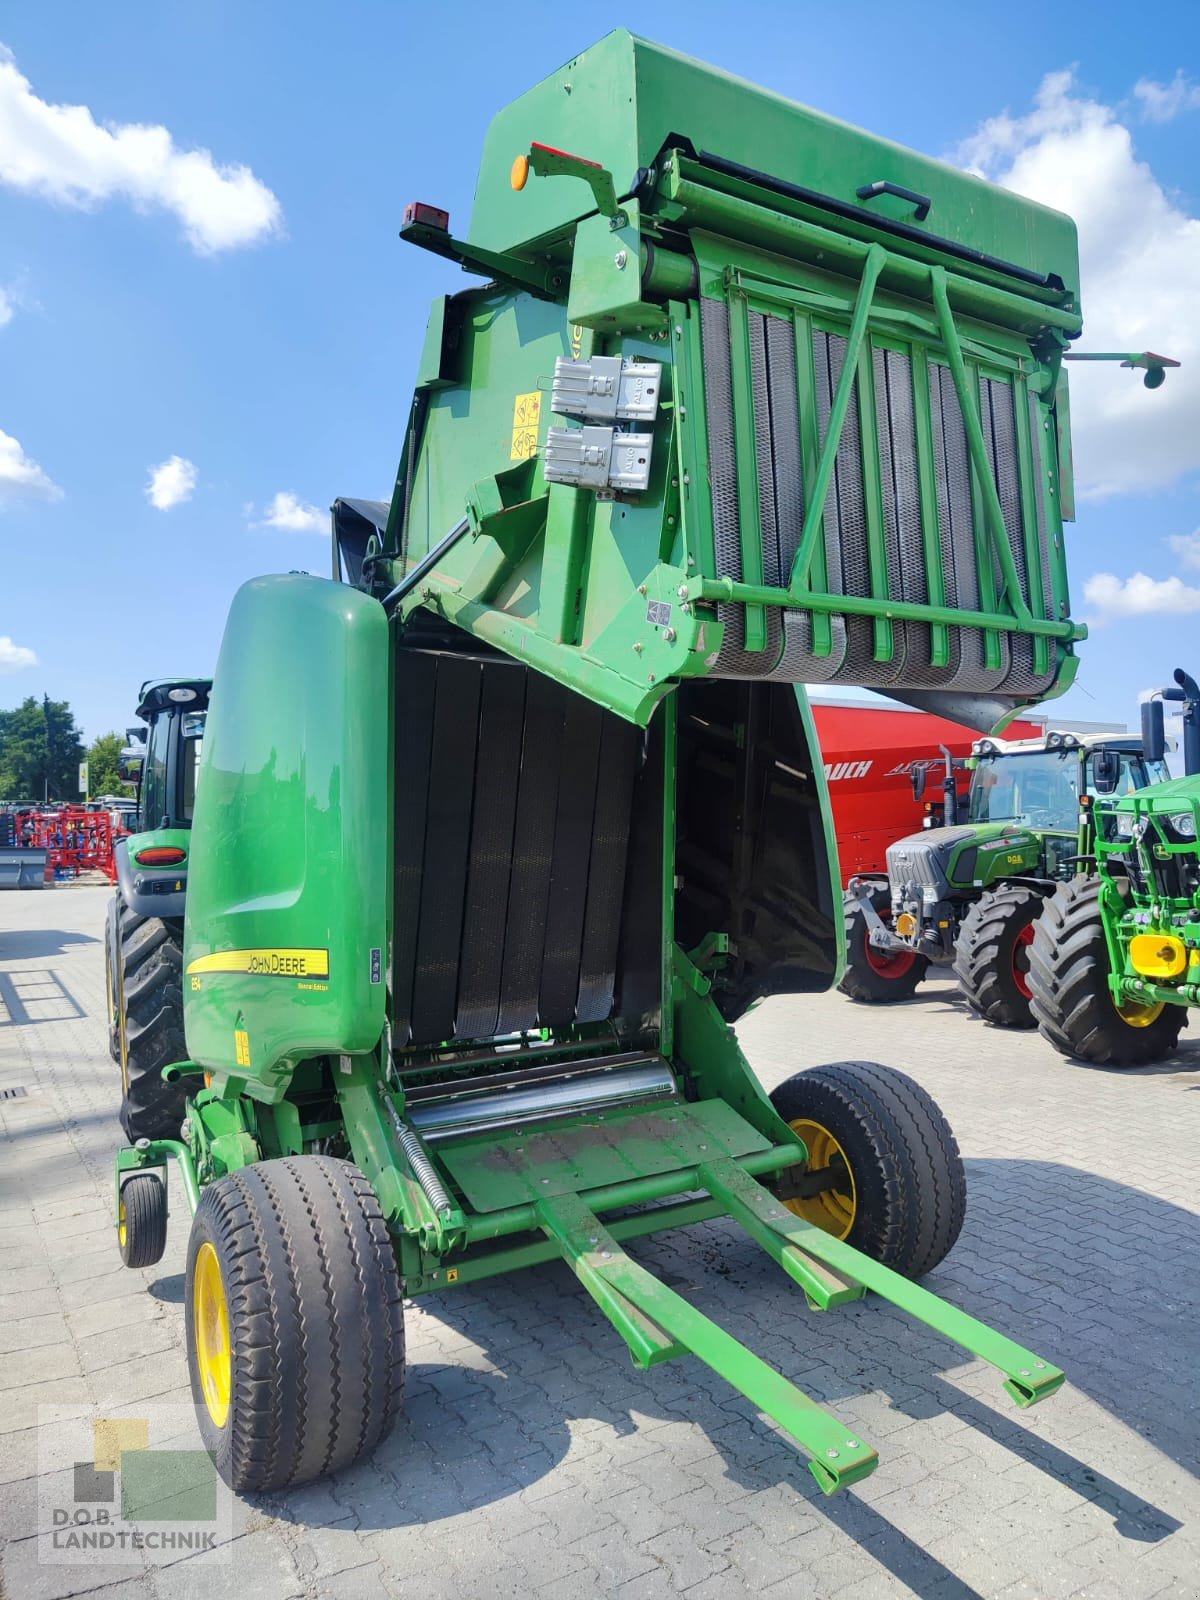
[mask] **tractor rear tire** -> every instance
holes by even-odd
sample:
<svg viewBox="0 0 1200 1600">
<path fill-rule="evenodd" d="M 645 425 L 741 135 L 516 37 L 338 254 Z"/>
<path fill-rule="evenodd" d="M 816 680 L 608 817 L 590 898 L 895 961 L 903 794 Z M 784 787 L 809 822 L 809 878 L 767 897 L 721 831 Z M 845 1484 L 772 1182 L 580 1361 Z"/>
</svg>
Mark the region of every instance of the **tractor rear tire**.
<svg viewBox="0 0 1200 1600">
<path fill-rule="evenodd" d="M 836 1187 L 805 1198 L 788 1198 L 788 1173 L 779 1187 L 781 1201 L 797 1214 L 907 1277 L 918 1278 L 938 1265 L 954 1245 L 965 1217 L 966 1177 L 956 1141 L 942 1111 L 920 1085 L 902 1073 L 870 1062 L 850 1061 L 816 1067 L 796 1074 L 775 1089 L 770 1098 L 778 1114 L 804 1139 L 811 1156 L 807 1170 L 844 1169 L 845 1180 Z"/>
<path fill-rule="evenodd" d="M 911 951 L 893 952 L 871 946 L 869 939 L 869 926 L 859 896 L 846 893 L 844 907 L 847 954 L 845 970 L 839 988 L 840 992 L 859 1002 L 881 1004 L 903 1001 L 911 998 L 928 968 L 928 958 Z M 886 887 L 872 890 L 871 903 L 885 922 L 890 919 L 891 903 L 890 892 Z"/>
<path fill-rule="evenodd" d="M 119 923 L 123 903 L 118 893 L 110 903 L 110 908 L 106 914 L 104 942 L 106 1004 L 106 1018 L 109 1053 L 115 1063 L 120 1065 L 121 1057 L 120 1022 L 118 1003 L 119 983 L 117 972 L 114 932 L 114 923 Z"/>
<path fill-rule="evenodd" d="M 156 1173 L 142 1173 L 126 1179 L 120 1190 L 118 1220 L 118 1242 L 123 1265 L 132 1268 L 144 1268 L 156 1264 L 162 1257 L 166 1248 L 168 1211 L 166 1185 Z"/>
<path fill-rule="evenodd" d="M 985 893 L 969 909 L 962 922 L 955 948 L 954 968 L 962 994 L 974 1010 L 994 1025 L 1026 1029 L 1037 1025 L 1032 1013 L 1028 971 L 1033 929 L 1045 903 L 1044 898 L 1035 888 L 1011 883 Z"/>
<path fill-rule="evenodd" d="M 1062 884 L 1046 903 L 1030 948 L 1030 979 L 1033 1013 L 1042 1035 L 1064 1056 L 1091 1064 L 1119 1068 L 1144 1066 L 1162 1060 L 1175 1050 L 1187 1015 L 1184 1007 L 1170 1004 L 1142 1007 L 1132 1004 L 1119 1010 L 1108 985 L 1109 957 L 1100 908 L 1100 878 L 1081 876 Z"/>
<path fill-rule="evenodd" d="M 186 1331 L 191 1385 L 203 1442 L 224 1481 L 238 1493 L 282 1490 L 339 1470 L 371 1451 L 392 1427 L 402 1406 L 405 1356 L 402 1290 L 394 1249 L 373 1189 L 357 1167 L 325 1156 L 300 1156 L 255 1163 L 208 1184 L 192 1223 L 186 1273 Z"/>
<path fill-rule="evenodd" d="M 117 964 L 117 998 L 124 1094 L 119 1120 L 128 1140 L 178 1138 L 186 1107 L 186 1092 L 180 1085 L 163 1080 L 163 1068 L 187 1058 L 183 1018 L 183 922 L 178 919 L 145 918 L 122 904 L 119 908 Z"/>
</svg>

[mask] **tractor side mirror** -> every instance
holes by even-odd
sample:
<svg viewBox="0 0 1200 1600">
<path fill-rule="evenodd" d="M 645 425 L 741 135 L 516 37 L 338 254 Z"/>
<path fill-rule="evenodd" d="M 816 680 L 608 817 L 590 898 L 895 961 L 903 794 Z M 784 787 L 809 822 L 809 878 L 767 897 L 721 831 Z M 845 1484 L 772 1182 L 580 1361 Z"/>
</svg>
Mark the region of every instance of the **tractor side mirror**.
<svg viewBox="0 0 1200 1600">
<path fill-rule="evenodd" d="M 922 763 L 913 767 L 910 773 L 910 777 L 914 802 L 921 802 L 925 792 L 927 779 L 927 769 Z"/>
<path fill-rule="evenodd" d="M 118 771 L 123 780 L 130 783 L 137 783 L 141 777 L 144 761 L 144 753 L 140 750 L 125 749 L 121 751 L 118 757 Z"/>
<path fill-rule="evenodd" d="M 1099 750 L 1092 757 L 1094 787 L 1098 795 L 1112 795 L 1120 784 L 1121 764 L 1119 753 L 1113 750 Z"/>
<path fill-rule="evenodd" d="M 1164 760 L 1165 750 L 1164 713 L 1162 700 L 1158 697 L 1141 702 L 1141 735 L 1144 758 L 1149 762 Z"/>
</svg>

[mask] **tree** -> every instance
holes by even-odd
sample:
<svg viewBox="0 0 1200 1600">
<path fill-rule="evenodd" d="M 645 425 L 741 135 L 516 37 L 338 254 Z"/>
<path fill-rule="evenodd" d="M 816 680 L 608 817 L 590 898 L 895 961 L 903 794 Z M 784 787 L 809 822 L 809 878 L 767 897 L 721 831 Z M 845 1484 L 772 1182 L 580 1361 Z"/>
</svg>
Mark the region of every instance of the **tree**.
<svg viewBox="0 0 1200 1600">
<path fill-rule="evenodd" d="M 129 796 L 134 795 L 134 786 L 124 781 L 121 777 L 118 763 L 119 755 L 125 744 L 123 736 L 114 731 L 97 737 L 87 749 L 86 758 L 89 765 L 89 791 L 92 796 L 108 795 Z"/>
<path fill-rule="evenodd" d="M 40 702 L 31 695 L 12 711 L 0 712 L 0 800 L 78 800 L 78 765 L 84 754 L 83 740 L 67 701 L 53 701 L 45 694 Z"/>
</svg>

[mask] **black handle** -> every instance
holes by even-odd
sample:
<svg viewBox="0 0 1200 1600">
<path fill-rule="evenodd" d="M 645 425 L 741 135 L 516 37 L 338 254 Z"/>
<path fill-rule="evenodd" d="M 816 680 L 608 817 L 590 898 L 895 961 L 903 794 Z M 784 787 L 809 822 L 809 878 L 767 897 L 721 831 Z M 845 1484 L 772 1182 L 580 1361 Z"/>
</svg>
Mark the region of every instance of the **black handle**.
<svg viewBox="0 0 1200 1600">
<path fill-rule="evenodd" d="M 881 180 L 858 187 L 856 193 L 858 199 L 864 201 L 872 200 L 882 195 L 888 194 L 911 203 L 915 208 L 915 220 L 922 222 L 926 219 L 931 209 L 932 203 L 930 198 L 917 192 L 889 181 Z"/>
</svg>

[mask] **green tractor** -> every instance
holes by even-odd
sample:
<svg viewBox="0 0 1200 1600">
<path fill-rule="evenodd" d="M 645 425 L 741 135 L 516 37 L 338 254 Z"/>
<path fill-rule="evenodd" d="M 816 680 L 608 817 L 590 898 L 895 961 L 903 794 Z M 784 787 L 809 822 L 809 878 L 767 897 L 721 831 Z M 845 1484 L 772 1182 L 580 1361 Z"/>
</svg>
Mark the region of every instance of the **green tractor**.
<svg viewBox="0 0 1200 1600">
<path fill-rule="evenodd" d="M 1011 741 L 992 736 L 973 745 L 968 795 L 960 802 L 955 774 L 947 757 L 944 815 L 963 821 L 910 834 L 887 847 L 888 879 L 852 878 L 845 894 L 847 959 L 840 990 L 859 1002 L 890 1003 L 910 999 L 930 965 L 953 965 L 961 992 L 974 1010 L 995 1025 L 1033 1028 L 1028 958 L 1035 926 L 1046 900 L 1060 882 L 1074 878 L 1093 858 L 1091 802 L 1098 792 L 1097 771 L 1112 772 L 1118 793 L 1142 789 L 1168 775 L 1163 760 L 1146 758 L 1140 737 L 1049 732 L 1040 738 Z M 920 799 L 925 775 L 921 769 L 913 783 Z"/>
<path fill-rule="evenodd" d="M 1141 1066 L 1162 1060 L 1176 1049 L 1189 1007 L 1200 1003 L 1200 685 L 1180 668 L 1173 686 L 1143 705 L 1143 739 L 1148 757 L 1161 757 L 1163 749 L 1162 699 L 1182 701 L 1185 776 L 1131 792 L 1107 783 L 1095 807 L 1095 872 L 1061 885 L 1046 906 L 1030 948 L 1030 978 L 1034 1014 L 1042 1035 L 1063 1054 L 1083 1062 L 1118 1068 Z"/>
<path fill-rule="evenodd" d="M 997 1367 L 1018 1406 L 1040 1401 L 1063 1383 L 1061 1370 L 916 1284 L 953 1247 L 966 1206 L 963 1166 L 945 1117 L 904 1074 L 861 1061 L 810 1068 L 765 1094 L 737 1042 L 735 1023 L 764 996 L 821 992 L 838 982 L 844 951 L 828 797 L 804 682 L 864 684 L 987 727 L 1068 684 L 1075 668 L 1060 519 L 1071 498 L 1062 355 L 1081 328 L 1075 227 L 1060 215 L 618 30 L 498 113 L 488 134 L 467 235 L 434 206 L 410 206 L 401 235 L 476 277 L 433 305 L 393 496 L 383 525 L 349 531 L 331 582 L 297 574 L 252 580 L 234 598 L 215 677 L 190 849 L 183 974 L 187 1050 L 161 1076 L 187 1099 L 181 1136 L 141 1138 L 117 1152 L 115 1212 L 123 1260 L 150 1266 L 167 1239 L 166 1165 L 177 1164 L 191 1219 L 185 1280 L 188 1359 L 201 1432 L 224 1478 L 238 1490 L 275 1490 L 340 1468 L 374 1446 L 399 1414 L 404 1376 L 403 1297 L 446 1292 L 553 1259 L 567 1262 L 642 1369 L 692 1353 L 794 1438 L 826 1493 L 874 1470 L 875 1450 L 625 1252 L 631 1240 L 723 1215 L 736 1220 L 820 1313 L 874 1292 Z"/>
<path fill-rule="evenodd" d="M 104 938 L 109 1052 L 121 1068 L 123 1097 L 119 1120 L 128 1139 L 177 1136 L 185 1113 L 184 1088 L 163 1077 L 163 1069 L 185 1055 L 182 972 L 185 904 L 197 774 L 211 687 L 210 679 L 175 678 L 150 681 L 142 685 L 136 714 L 146 726 L 129 729 L 120 760 L 122 777 L 137 784 L 138 830 L 117 840 L 114 851 L 118 888 L 108 903 Z"/>
</svg>

